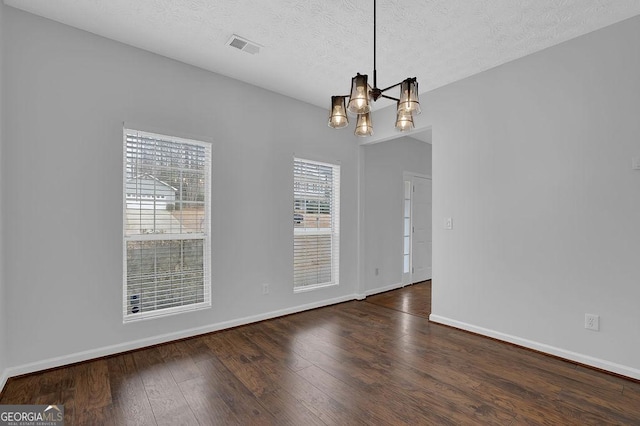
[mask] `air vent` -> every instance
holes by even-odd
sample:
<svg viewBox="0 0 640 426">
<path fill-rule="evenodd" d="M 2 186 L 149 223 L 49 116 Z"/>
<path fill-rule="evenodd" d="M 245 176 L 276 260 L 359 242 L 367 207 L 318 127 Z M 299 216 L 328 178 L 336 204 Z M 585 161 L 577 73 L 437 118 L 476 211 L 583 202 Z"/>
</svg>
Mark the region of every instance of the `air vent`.
<svg viewBox="0 0 640 426">
<path fill-rule="evenodd" d="M 252 54 L 256 54 L 260 52 L 261 46 L 257 44 L 239 36 L 234 34 L 228 41 L 227 45 L 248 53 Z"/>
</svg>

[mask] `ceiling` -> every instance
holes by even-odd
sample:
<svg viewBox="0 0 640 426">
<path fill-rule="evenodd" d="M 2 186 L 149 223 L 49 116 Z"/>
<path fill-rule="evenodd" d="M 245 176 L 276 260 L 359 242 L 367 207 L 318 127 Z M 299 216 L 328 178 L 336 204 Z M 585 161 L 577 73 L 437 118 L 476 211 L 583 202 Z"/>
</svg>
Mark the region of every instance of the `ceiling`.
<svg viewBox="0 0 640 426">
<path fill-rule="evenodd" d="M 271 90 L 328 109 L 331 95 L 348 94 L 351 77 L 358 72 L 371 75 L 373 67 L 373 2 L 369 0 L 328 0 L 314 1 L 280 0 L 5 0 L 5 4 L 109 38 Z M 640 14 L 640 0 L 379 0 L 377 18 L 377 56 L 378 86 L 383 87 L 397 83 L 408 77 L 417 77 L 422 93 L 636 15 Z M 234 33 L 263 46 L 260 53 L 253 55 L 225 45 Z"/>
</svg>

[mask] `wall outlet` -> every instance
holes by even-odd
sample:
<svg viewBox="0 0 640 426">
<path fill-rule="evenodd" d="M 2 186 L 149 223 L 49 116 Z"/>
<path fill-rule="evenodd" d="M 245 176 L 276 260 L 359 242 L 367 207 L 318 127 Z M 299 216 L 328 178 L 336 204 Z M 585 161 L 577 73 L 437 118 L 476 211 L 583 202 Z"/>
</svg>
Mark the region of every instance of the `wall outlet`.
<svg viewBox="0 0 640 426">
<path fill-rule="evenodd" d="M 262 289 L 263 295 L 265 295 L 269 294 L 269 284 L 265 283 L 263 284 L 262 285 Z"/>
<path fill-rule="evenodd" d="M 589 314 L 585 314 L 585 322 L 584 327 L 587 329 L 595 331 L 599 331 L 599 316 L 597 315 Z"/>
<path fill-rule="evenodd" d="M 379 268 L 375 268 L 375 275 L 378 276 L 379 274 Z"/>
</svg>

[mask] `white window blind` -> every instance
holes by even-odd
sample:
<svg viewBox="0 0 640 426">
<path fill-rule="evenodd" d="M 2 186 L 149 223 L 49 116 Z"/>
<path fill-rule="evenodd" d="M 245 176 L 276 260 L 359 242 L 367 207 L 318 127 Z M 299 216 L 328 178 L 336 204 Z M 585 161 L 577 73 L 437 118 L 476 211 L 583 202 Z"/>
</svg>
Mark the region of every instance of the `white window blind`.
<svg viewBox="0 0 640 426">
<path fill-rule="evenodd" d="M 339 240 L 340 166 L 336 165 L 294 158 L 294 204 L 293 213 L 294 235 L 294 291 L 301 291 L 331 285 L 337 285 L 339 281 Z"/>
<path fill-rule="evenodd" d="M 203 142 L 124 129 L 124 183 L 123 187 L 124 217 L 124 260 L 123 317 L 125 322 L 211 307 L 210 261 L 211 257 L 210 220 L 211 145 Z"/>
</svg>

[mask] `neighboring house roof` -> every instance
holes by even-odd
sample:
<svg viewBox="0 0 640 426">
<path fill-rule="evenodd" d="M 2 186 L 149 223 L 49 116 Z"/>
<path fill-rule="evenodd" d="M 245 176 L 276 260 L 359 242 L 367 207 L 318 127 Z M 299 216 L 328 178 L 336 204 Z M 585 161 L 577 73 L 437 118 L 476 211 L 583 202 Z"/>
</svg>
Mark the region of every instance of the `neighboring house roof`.
<svg viewBox="0 0 640 426">
<path fill-rule="evenodd" d="M 160 187 L 175 193 L 178 189 L 159 179 L 149 174 L 141 174 L 135 178 L 127 180 L 127 190 L 131 189 L 136 190 L 143 190 L 139 192 L 147 192 L 144 190 L 149 190 L 154 187 L 156 191 L 159 183 Z M 139 184 L 140 181 L 149 181 L 154 183 L 150 185 L 148 184 Z"/>
</svg>

